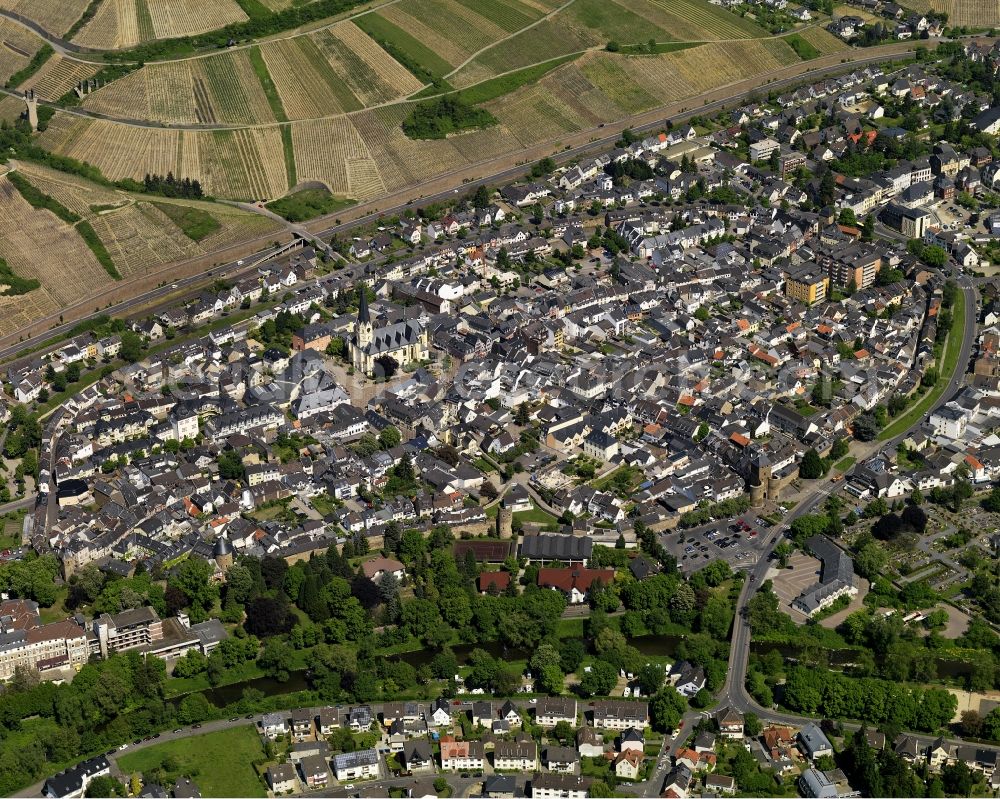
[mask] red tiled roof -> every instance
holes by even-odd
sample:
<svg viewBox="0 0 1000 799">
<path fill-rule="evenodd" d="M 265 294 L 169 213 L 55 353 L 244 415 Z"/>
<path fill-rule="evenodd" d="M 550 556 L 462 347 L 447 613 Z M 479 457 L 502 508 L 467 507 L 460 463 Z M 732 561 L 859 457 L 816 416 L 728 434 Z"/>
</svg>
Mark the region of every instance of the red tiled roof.
<svg viewBox="0 0 1000 799">
<path fill-rule="evenodd" d="M 592 569 L 580 567 L 574 568 L 540 568 L 537 577 L 537 584 L 541 587 L 557 588 L 568 593 L 575 587 L 580 593 L 585 593 L 596 580 L 600 580 L 603 584 L 608 585 L 614 580 L 615 573 L 613 569 Z"/>
<path fill-rule="evenodd" d="M 480 574 L 478 579 L 479 591 L 487 591 L 491 585 L 495 585 L 499 591 L 503 591 L 510 585 L 511 576 L 508 572 L 502 571 L 488 571 Z"/>
</svg>

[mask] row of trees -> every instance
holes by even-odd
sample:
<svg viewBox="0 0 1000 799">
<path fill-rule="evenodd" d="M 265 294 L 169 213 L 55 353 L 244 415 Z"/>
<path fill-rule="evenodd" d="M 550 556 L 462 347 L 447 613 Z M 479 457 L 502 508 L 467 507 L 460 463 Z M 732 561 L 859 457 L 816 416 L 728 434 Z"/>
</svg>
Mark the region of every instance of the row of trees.
<svg viewBox="0 0 1000 799">
<path fill-rule="evenodd" d="M 796 666 L 789 670 L 784 688 L 784 704 L 795 712 L 837 718 L 859 719 L 899 730 L 912 729 L 934 733 L 949 723 L 957 707 L 957 698 L 944 688 L 920 688 L 875 678 L 854 678 L 835 672 Z"/>
</svg>

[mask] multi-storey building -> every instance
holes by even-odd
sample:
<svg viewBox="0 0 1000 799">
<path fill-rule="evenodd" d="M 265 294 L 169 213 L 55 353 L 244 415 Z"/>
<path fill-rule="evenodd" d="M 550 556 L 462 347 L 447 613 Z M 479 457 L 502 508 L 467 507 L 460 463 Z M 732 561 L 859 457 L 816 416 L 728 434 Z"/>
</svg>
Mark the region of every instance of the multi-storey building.
<svg viewBox="0 0 1000 799">
<path fill-rule="evenodd" d="M 82 627 L 69 619 L 45 625 L 41 624 L 37 604 L 31 601 L 17 599 L 0 602 L 0 680 L 8 680 L 13 677 L 17 668 L 35 669 L 42 673 L 51 670 L 70 668 L 78 669 L 87 662 L 89 655 L 86 633 Z"/>
<path fill-rule="evenodd" d="M 109 652 L 122 651 L 150 645 L 163 638 L 163 623 L 154 609 L 150 607 L 140 607 L 114 615 L 104 614 L 95 619 L 93 627 L 95 635 L 90 644 L 93 651 L 107 657 Z"/>
</svg>

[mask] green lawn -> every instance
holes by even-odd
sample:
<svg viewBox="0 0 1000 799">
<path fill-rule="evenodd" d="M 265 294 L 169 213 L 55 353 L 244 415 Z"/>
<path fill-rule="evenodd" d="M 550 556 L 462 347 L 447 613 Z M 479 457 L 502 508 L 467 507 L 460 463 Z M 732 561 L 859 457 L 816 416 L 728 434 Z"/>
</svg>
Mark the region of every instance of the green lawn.
<svg viewBox="0 0 1000 799">
<path fill-rule="evenodd" d="M 526 523 L 551 524 L 557 524 L 557 519 L 553 515 L 537 507 L 533 507 L 532 510 L 516 512 L 512 515 L 514 519 Z"/>
<path fill-rule="evenodd" d="M 629 491 L 643 480 L 644 474 L 640 468 L 624 465 L 613 470 L 602 477 L 591 481 L 591 485 L 597 490 L 618 490 L 624 493 Z"/>
<path fill-rule="evenodd" d="M 254 660 L 250 662 L 228 668 L 224 671 L 222 682 L 213 687 L 209 681 L 206 673 L 184 678 L 169 677 L 164 684 L 164 696 L 169 697 L 175 697 L 194 692 L 259 678 L 265 676 L 263 671 Z"/>
<path fill-rule="evenodd" d="M 313 508 L 324 517 L 332 515 L 335 511 L 337 506 L 329 495 L 324 493 L 310 498 L 309 501 Z"/>
<path fill-rule="evenodd" d="M 354 204 L 353 200 L 339 198 L 322 189 L 306 189 L 271 202 L 267 204 L 268 209 L 292 222 L 301 222 L 320 216 L 333 213 Z"/>
<path fill-rule="evenodd" d="M 962 347 L 967 309 L 964 290 L 959 289 L 956 294 L 956 299 L 953 308 L 953 324 L 946 341 L 938 383 L 906 412 L 900 415 L 879 434 L 878 440 L 887 440 L 901 434 L 918 421 L 944 393 L 948 386 L 956 368 L 965 368 L 965 364 L 959 364 L 958 360 Z"/>
<path fill-rule="evenodd" d="M 171 741 L 119 757 L 118 763 L 125 774 L 157 769 L 168 756 L 175 761 L 180 772 L 191 775 L 205 797 L 263 797 L 267 795 L 251 763 L 263 758 L 264 754 L 260 739 L 251 724 L 239 727 Z"/>
<path fill-rule="evenodd" d="M 846 456 L 835 464 L 835 468 L 841 472 L 845 472 L 853 466 L 856 461 L 856 458 L 852 456 Z"/>
</svg>

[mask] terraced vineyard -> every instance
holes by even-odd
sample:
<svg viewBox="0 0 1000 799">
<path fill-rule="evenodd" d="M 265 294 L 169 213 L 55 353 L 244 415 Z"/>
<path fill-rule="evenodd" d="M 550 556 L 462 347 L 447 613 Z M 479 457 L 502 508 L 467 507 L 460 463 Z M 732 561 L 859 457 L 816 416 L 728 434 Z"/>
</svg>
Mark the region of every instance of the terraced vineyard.
<svg viewBox="0 0 1000 799">
<path fill-rule="evenodd" d="M 602 46 L 613 40 L 620 44 L 645 43 L 652 38 L 659 42 L 680 41 L 710 41 L 766 37 L 766 32 L 751 22 L 702 0 L 575 0 L 551 18 L 486 50 L 449 79 L 456 85 L 465 86 L 488 77 L 560 56 Z"/>
<path fill-rule="evenodd" d="M 4 18 L 0 18 L 0 83 L 4 82 L 10 76 L 27 65 L 34 54 L 42 47 L 43 41 L 20 25 Z"/>
<path fill-rule="evenodd" d="M 26 202 L 5 176 L 0 181 L 0 205 L 5 210 L 0 216 L 0 255 L 19 277 L 40 280 L 41 288 L 16 298 L 17 304 L 0 301 L 0 308 L 6 308 L 0 315 L 0 334 L 9 333 L 25 323 L 29 314 L 40 315 L 76 301 L 88 292 L 107 284 L 110 278 L 76 230 L 49 211 L 36 209 Z M 38 258 L 39 253 L 58 253 L 58 258 Z"/>
<path fill-rule="evenodd" d="M 317 116 L 317 109 L 328 109 L 327 113 L 336 114 L 358 109 L 362 106 L 330 65 L 327 59 L 311 37 L 299 37 L 263 44 L 260 49 L 289 119 L 302 119 Z"/>
<path fill-rule="evenodd" d="M 922 14 L 932 10 L 948 13 L 948 24 L 983 29 L 997 27 L 1000 23 L 1000 5 L 994 0 L 910 0 L 906 3 L 906 7 Z"/>
<path fill-rule="evenodd" d="M 420 90 L 423 84 L 352 23 L 342 23 L 314 34 L 276 40 L 259 45 L 261 61 L 287 119 L 305 119 L 344 113 L 406 96 Z M 215 55 L 178 61 L 154 62 L 107 85 L 86 97 L 83 108 L 116 118 L 149 120 L 164 123 L 249 125 L 278 121 L 252 60 L 254 50 L 242 48 Z"/>
<path fill-rule="evenodd" d="M 441 60 L 453 68 L 459 65 L 479 50 L 503 39 L 543 16 L 543 12 L 518 0 L 505 0 L 501 3 L 489 4 L 479 0 L 468 0 L 464 3 L 453 0 L 401 0 L 358 19 L 358 24 L 367 31 L 372 24 L 387 34 L 390 42 L 396 43 L 412 58 L 433 74 L 442 74 Z M 425 49 L 435 53 L 438 59 L 428 59 Z M 415 48 L 405 39 L 415 40 L 421 47 Z M 381 23 L 368 18 L 378 17 Z M 393 29 L 404 36 L 394 34 Z"/>
<path fill-rule="evenodd" d="M 43 99 L 56 100 L 68 92 L 72 91 L 75 86 L 82 81 L 93 76 L 97 71 L 97 66 L 65 57 L 57 53 L 47 60 L 43 66 L 37 72 L 18 87 L 23 90 L 33 89 L 38 97 Z"/>
<path fill-rule="evenodd" d="M 951 0 L 945 4 L 950 8 L 938 8 L 949 12 L 949 24 L 977 28 L 990 28 L 1000 24 L 1000 5 L 994 0 Z M 936 2 L 933 7 L 937 8 Z"/>
<path fill-rule="evenodd" d="M 0 0 L 0 9 L 12 11 L 36 22 L 46 30 L 60 36 L 69 30 L 82 15 L 89 4 L 89 0 Z"/>
<path fill-rule="evenodd" d="M 247 200 L 273 199 L 285 194 L 289 187 L 285 165 L 280 130 L 275 127 L 229 131 L 218 131 L 190 134 L 197 143 L 202 173 L 213 194 Z"/>
<path fill-rule="evenodd" d="M 222 228 L 198 242 L 192 240 L 161 210 L 150 202 L 142 201 L 96 215 L 91 223 L 107 247 L 119 271 L 126 279 L 161 265 L 194 257 L 243 239 L 265 234 L 277 228 L 275 223 L 263 217 L 220 206 L 201 204 L 197 207 L 209 207 L 211 216 L 222 224 Z M 164 205 L 163 201 L 157 200 L 157 204 Z"/>
<path fill-rule="evenodd" d="M 848 45 L 841 39 L 822 28 L 812 27 L 803 30 L 797 34 L 800 38 L 805 40 L 811 44 L 823 55 L 839 52 L 848 49 Z"/>
<path fill-rule="evenodd" d="M 31 184 L 89 222 L 108 251 L 123 279 L 140 275 L 162 265 L 208 253 L 244 240 L 267 234 L 280 228 L 273 220 L 228 205 L 156 198 L 155 205 L 145 197 L 107 188 L 33 163 L 18 163 L 18 170 Z M 5 335 L 35 319 L 50 314 L 110 284 L 112 280 L 74 229 L 51 213 L 32 208 L 4 177 L 0 177 L 0 202 L 5 212 L 0 217 L 0 255 L 20 277 L 39 279 L 41 288 L 15 298 L 0 297 L 0 335 Z M 219 228 L 195 243 L 161 208 L 172 205 L 181 209 L 192 208 L 212 216 Z M 59 253 L 59 258 L 39 259 L 39 252 Z"/>
<path fill-rule="evenodd" d="M 231 23 L 245 21 L 249 19 L 235 0 L 140 0 L 103 0 L 92 20 L 74 37 L 74 41 L 83 46 L 101 49 L 124 49 L 153 39 L 168 38 L 203 33 L 223 27 Z"/>
</svg>

